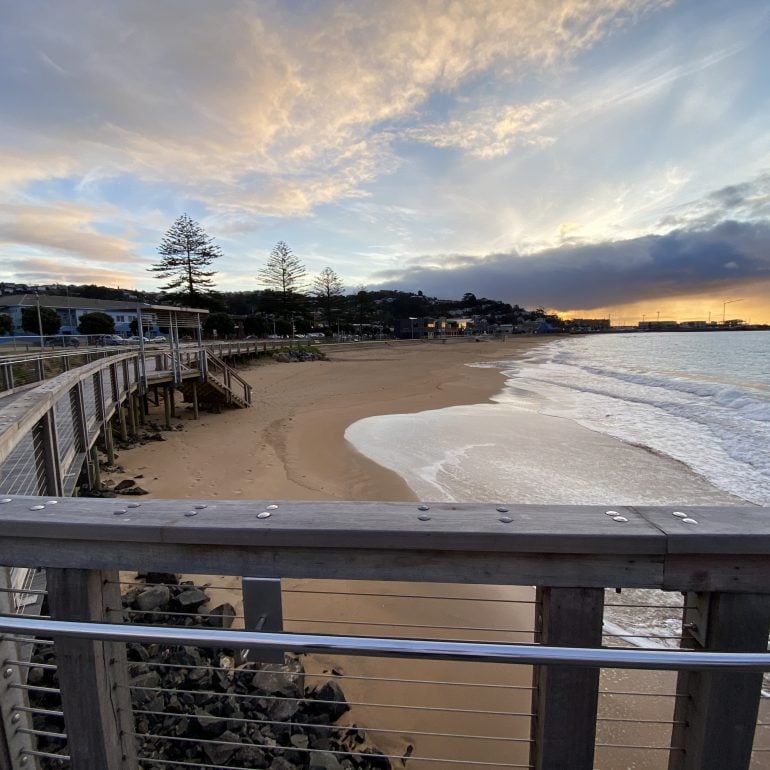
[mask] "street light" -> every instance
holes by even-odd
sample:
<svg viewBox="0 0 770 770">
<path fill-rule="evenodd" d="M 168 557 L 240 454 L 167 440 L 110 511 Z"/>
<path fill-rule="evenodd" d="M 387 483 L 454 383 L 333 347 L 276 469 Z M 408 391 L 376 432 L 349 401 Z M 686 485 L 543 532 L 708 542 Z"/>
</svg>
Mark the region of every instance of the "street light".
<svg viewBox="0 0 770 770">
<path fill-rule="evenodd" d="M 43 330 L 41 315 L 40 307 L 39 298 L 37 291 L 35 291 L 36 308 L 39 332 L 40 342 L 41 351 L 44 345 Z"/>
<path fill-rule="evenodd" d="M 723 317 L 722 324 L 724 327 L 725 323 L 726 311 L 726 306 L 727 304 L 731 304 L 737 302 L 744 301 L 741 299 L 734 299 L 732 300 L 728 300 L 724 302 L 723 303 Z"/>
</svg>

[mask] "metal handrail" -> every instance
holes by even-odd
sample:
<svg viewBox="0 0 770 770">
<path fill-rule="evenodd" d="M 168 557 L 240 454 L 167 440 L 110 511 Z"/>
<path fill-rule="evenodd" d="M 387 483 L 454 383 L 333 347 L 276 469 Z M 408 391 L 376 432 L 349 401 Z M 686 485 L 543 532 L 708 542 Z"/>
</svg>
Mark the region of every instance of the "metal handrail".
<svg viewBox="0 0 770 770">
<path fill-rule="evenodd" d="M 759 672 L 770 671 L 770 653 L 734 653 L 636 649 L 568 647 L 389 638 L 253 632 L 243 631 L 80 622 L 20 617 L 0 616 L 0 631 L 26 634 L 121 642 L 159 642 L 175 644 L 270 650 L 289 650 L 302 654 L 338 654 L 364 656 L 407 657 L 414 659 L 456 660 L 547 665 L 551 664 L 586 667 L 668 670 L 734 670 Z"/>
</svg>

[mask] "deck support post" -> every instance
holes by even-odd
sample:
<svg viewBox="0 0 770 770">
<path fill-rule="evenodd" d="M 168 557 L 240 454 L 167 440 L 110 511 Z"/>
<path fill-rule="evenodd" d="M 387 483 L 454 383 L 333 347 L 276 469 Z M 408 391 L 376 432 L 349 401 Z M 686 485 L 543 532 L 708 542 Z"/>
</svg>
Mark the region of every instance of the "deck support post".
<svg viewBox="0 0 770 770">
<path fill-rule="evenodd" d="M 192 396 L 193 416 L 195 420 L 199 420 L 199 413 L 198 390 L 198 383 L 195 381 L 193 381 L 191 391 Z"/>
<path fill-rule="evenodd" d="M 103 428 L 104 439 L 107 458 L 107 462 L 111 466 L 115 464 L 115 457 L 112 427 L 109 421 L 105 421 Z"/>
<path fill-rule="evenodd" d="M 136 770 L 138 766 L 133 736 L 134 728 L 128 681 L 125 643 L 84 640 L 54 635 L 64 717 L 68 735 L 68 749 L 73 770 Z M 59 620 L 90 622 L 119 622 L 121 605 L 117 572 L 103 572 L 92 570 L 49 568 L 47 572 L 48 595 L 52 618 Z"/>
<path fill-rule="evenodd" d="M 171 428 L 171 395 L 169 387 L 163 387 L 164 418 L 164 426 L 167 430 Z"/>
<path fill-rule="evenodd" d="M 128 436 L 126 416 L 126 409 L 125 402 L 119 402 L 117 409 L 119 421 L 121 441 L 128 442 Z"/>
<path fill-rule="evenodd" d="M 668 770 L 749 770 L 763 678 L 761 673 L 745 673 L 725 671 L 681 671 L 678 677 L 672 746 L 681 749 L 670 753 Z M 770 594 L 736 594 L 724 593 L 698 594 L 690 592 L 686 596 L 683 624 L 683 647 L 714 652 L 766 652 L 770 627 Z"/>
<path fill-rule="evenodd" d="M 136 395 L 132 392 L 128 394 L 126 402 L 128 413 L 131 435 L 136 437 L 138 432 L 136 409 Z"/>
<path fill-rule="evenodd" d="M 599 669 L 567 666 L 534 666 L 533 715 L 530 763 L 535 770 L 561 770 L 568 767 L 572 770 L 592 770 L 593 766 L 598 701 Z M 597 647 L 601 645 L 604 593 L 600 588 L 549 588 L 538 588 L 538 608 L 536 612 L 536 634 L 538 641 L 545 645 L 585 647 Z"/>
<path fill-rule="evenodd" d="M 97 490 L 101 489 L 101 481 L 100 466 L 97 447 L 95 445 L 90 448 L 90 465 L 93 473 L 89 474 L 91 482 L 92 489 Z"/>
</svg>

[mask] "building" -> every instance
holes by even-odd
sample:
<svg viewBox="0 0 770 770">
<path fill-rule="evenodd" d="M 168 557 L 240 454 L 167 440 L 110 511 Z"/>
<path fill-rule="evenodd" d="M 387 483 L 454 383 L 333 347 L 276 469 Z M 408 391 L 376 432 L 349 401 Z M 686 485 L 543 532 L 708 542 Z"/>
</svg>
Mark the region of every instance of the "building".
<svg viewBox="0 0 770 770">
<path fill-rule="evenodd" d="M 22 310 L 26 307 L 46 307 L 55 310 L 61 318 L 60 335 L 74 335 L 79 333 L 77 328 L 81 317 L 89 313 L 101 312 L 113 317 L 116 332 L 120 334 L 130 333 L 131 322 L 137 319 L 139 303 L 132 307 L 125 301 L 92 299 L 79 297 L 48 295 L 20 294 L 14 295 L 0 296 L 0 313 L 5 313 L 11 316 L 15 334 L 19 335 L 27 333 L 22 329 Z M 155 319 L 150 315 L 149 319 L 143 312 L 145 330 L 158 331 L 153 328 Z"/>
</svg>

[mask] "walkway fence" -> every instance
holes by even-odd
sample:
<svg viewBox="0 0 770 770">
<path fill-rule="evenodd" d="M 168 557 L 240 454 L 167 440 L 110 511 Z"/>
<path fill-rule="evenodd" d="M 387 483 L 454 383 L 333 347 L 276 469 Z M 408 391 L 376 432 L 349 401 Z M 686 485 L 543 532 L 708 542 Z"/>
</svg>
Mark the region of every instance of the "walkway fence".
<svg viewBox="0 0 770 770">
<path fill-rule="evenodd" d="M 770 617 L 770 526 L 763 508 L 641 508 L 260 501 L 123 501 L 11 496 L 0 499 L 0 563 L 46 569 L 47 589 L 4 587 L 1 700 L 7 767 L 140 768 L 538 768 L 671 770 L 768 768 L 770 716 L 762 692 Z M 13 600 L 38 592 L 38 610 L 29 615 Z"/>
</svg>

